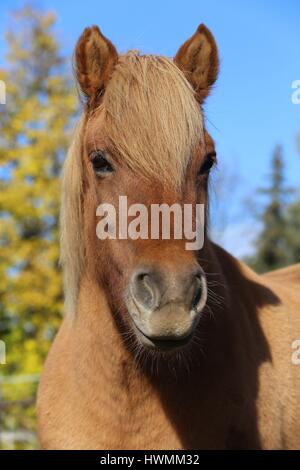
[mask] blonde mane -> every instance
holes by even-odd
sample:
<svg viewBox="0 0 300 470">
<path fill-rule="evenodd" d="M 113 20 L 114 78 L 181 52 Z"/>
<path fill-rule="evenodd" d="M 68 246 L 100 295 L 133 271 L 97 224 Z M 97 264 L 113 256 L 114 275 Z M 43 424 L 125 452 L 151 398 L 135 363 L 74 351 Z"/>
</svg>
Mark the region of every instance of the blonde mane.
<svg viewBox="0 0 300 470">
<path fill-rule="evenodd" d="M 200 108 L 195 98 L 193 90 L 183 74 L 172 60 L 163 57 L 148 55 L 142 56 L 135 52 L 130 52 L 120 57 L 110 81 L 105 91 L 101 104 L 94 113 L 102 112 L 104 126 L 103 130 L 115 152 L 130 168 L 145 175 L 179 187 L 184 177 L 185 171 L 195 146 L 203 136 L 203 122 Z M 82 117 L 77 127 L 65 162 L 63 174 L 61 218 L 61 262 L 64 270 L 65 310 L 70 314 L 75 314 L 80 280 L 84 265 L 84 250 L 82 210 L 82 176 L 83 140 L 84 117 Z"/>
<path fill-rule="evenodd" d="M 62 200 L 60 216 L 60 260 L 63 270 L 65 301 L 65 312 L 70 315 L 75 315 L 80 280 L 84 264 L 83 220 L 82 213 L 82 176 L 83 171 L 82 164 L 83 133 L 84 123 L 84 116 L 82 116 L 75 129 L 72 141 L 64 164 L 62 186 Z"/>
</svg>

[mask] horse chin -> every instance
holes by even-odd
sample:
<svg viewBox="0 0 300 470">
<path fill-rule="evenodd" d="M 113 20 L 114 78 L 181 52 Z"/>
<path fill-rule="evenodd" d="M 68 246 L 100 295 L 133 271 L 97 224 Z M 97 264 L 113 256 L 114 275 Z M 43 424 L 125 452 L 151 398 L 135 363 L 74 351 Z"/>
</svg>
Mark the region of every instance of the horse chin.
<svg viewBox="0 0 300 470">
<path fill-rule="evenodd" d="M 134 332 L 138 341 L 144 348 L 149 349 L 155 351 L 155 350 L 167 353 L 168 352 L 173 352 L 183 348 L 188 345 L 191 340 L 193 336 L 193 331 L 187 334 L 180 337 L 171 339 L 165 336 L 159 337 L 155 337 L 149 336 L 142 331 L 134 324 L 133 326 Z"/>
</svg>

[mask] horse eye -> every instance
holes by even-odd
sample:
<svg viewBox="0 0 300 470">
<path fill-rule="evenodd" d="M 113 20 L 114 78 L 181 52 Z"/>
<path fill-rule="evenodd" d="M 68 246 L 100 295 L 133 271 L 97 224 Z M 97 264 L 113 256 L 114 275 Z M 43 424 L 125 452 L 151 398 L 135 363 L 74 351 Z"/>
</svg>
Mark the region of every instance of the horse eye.
<svg viewBox="0 0 300 470">
<path fill-rule="evenodd" d="M 90 155 L 91 160 L 92 162 L 93 168 L 97 176 L 104 176 L 114 171 L 113 167 L 107 159 L 106 154 L 104 151 L 93 151 Z"/>
<path fill-rule="evenodd" d="M 209 172 L 216 162 L 216 152 L 213 151 L 206 155 L 206 156 L 205 160 L 200 169 L 199 174 L 201 175 L 206 174 L 210 173 Z"/>
</svg>

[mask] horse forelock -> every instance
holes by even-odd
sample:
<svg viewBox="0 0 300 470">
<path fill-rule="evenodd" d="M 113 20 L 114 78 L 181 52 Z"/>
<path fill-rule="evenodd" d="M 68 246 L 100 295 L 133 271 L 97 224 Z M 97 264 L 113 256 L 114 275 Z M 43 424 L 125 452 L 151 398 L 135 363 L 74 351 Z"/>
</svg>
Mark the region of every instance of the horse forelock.
<svg viewBox="0 0 300 470">
<path fill-rule="evenodd" d="M 133 170 L 175 185 L 180 185 L 184 177 L 186 168 L 196 144 L 203 138 L 203 121 L 200 107 L 196 100 L 193 90 L 183 73 L 172 60 L 164 57 L 151 55 L 141 55 L 136 52 L 130 52 L 120 57 L 103 97 L 101 108 L 103 114 L 104 132 L 117 155 Z"/>
</svg>

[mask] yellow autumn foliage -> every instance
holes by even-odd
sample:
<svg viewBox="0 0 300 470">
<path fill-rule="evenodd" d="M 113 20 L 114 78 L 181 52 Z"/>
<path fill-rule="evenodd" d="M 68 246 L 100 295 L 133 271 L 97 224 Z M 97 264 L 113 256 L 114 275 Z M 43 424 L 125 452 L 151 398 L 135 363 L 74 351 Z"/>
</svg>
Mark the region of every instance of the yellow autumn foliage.
<svg viewBox="0 0 300 470">
<path fill-rule="evenodd" d="M 6 408 L 0 426 L 10 430 L 34 427 L 34 407 L 20 408 L 12 400 L 33 400 L 37 383 L 10 382 L 11 377 L 35 376 L 39 374 L 46 354 L 59 324 L 63 308 L 61 275 L 58 263 L 59 254 L 58 237 L 58 216 L 60 200 L 60 173 L 77 107 L 76 92 L 71 75 L 71 60 L 62 57 L 55 33 L 55 16 L 26 6 L 14 15 L 7 36 L 7 58 L 5 66 L 0 72 L 0 79 L 6 84 L 6 104 L 0 106 L 0 339 L 5 341 L 7 354 L 6 365 L 0 365 L 0 400 L 13 405 Z"/>
</svg>

